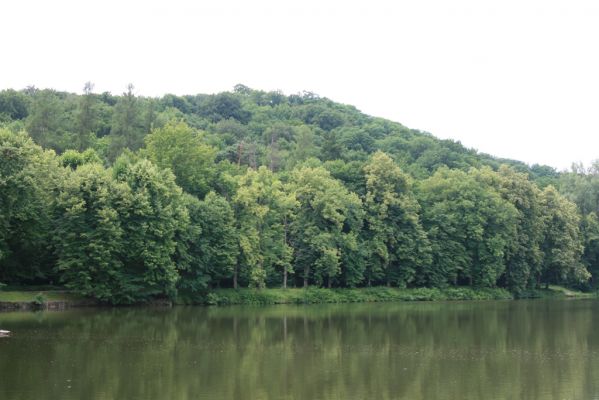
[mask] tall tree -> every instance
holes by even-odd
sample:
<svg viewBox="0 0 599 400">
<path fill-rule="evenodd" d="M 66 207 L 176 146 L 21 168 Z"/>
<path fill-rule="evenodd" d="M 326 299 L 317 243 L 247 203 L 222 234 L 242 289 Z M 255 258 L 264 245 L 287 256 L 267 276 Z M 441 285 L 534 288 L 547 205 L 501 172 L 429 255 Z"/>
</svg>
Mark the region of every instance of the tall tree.
<svg viewBox="0 0 599 400">
<path fill-rule="evenodd" d="M 125 264 L 125 255 L 128 247 L 123 218 L 126 212 L 121 208 L 132 201 L 131 190 L 126 183 L 118 182 L 114 180 L 110 171 L 105 169 L 99 164 L 87 164 L 78 168 L 69 175 L 57 201 L 57 214 L 54 239 L 57 258 L 57 269 L 60 274 L 62 282 L 69 288 L 85 296 L 92 297 L 105 302 L 126 303 L 133 301 L 139 286 L 130 287 Z"/>
<path fill-rule="evenodd" d="M 321 153 L 322 158 L 325 160 L 335 160 L 341 158 L 343 151 L 343 147 L 340 141 L 339 134 L 338 130 L 332 130 L 334 131 L 329 131 L 324 134 L 324 138 Z"/>
<path fill-rule="evenodd" d="M 240 253 L 238 267 L 235 271 L 235 287 L 237 283 L 237 273 L 241 274 L 242 278 L 252 287 L 264 287 L 268 275 L 278 268 L 282 269 L 284 274 L 289 271 L 292 252 L 285 238 L 286 230 L 285 223 L 294 205 L 294 197 L 288 193 L 280 180 L 269 170 L 265 167 L 260 167 L 257 171 L 251 169 L 244 175 L 239 177 L 237 192 L 232 200 L 238 225 Z"/>
<path fill-rule="evenodd" d="M 562 173 L 559 177 L 559 190 L 565 197 L 576 204 L 581 213 L 581 223 L 580 228 L 584 244 L 584 250 L 582 259 L 583 263 L 587 269 L 593 276 L 592 285 L 596 286 L 598 281 L 597 276 L 599 273 L 599 227 L 597 216 L 599 213 L 599 161 L 594 161 L 588 169 L 581 164 L 573 164 L 570 172 Z"/>
<path fill-rule="evenodd" d="M 430 265 L 431 259 L 429 242 L 419 220 L 420 207 L 411 189 L 412 184 L 410 178 L 402 172 L 389 156 L 381 152 L 377 152 L 372 156 L 371 160 L 364 168 L 367 190 L 364 202 L 366 225 L 364 229 L 369 253 L 366 272 L 368 285 L 383 282 L 389 285 L 393 284 L 404 287 L 413 282 L 418 272 Z"/>
<path fill-rule="evenodd" d="M 55 278 L 52 269 L 52 251 L 49 245 L 52 234 L 52 218 L 55 196 L 64 181 L 63 171 L 52 151 L 45 151 L 37 145 L 25 133 L 15 134 L 6 129 L 0 128 L 0 281 L 18 284 L 49 282 Z"/>
<path fill-rule="evenodd" d="M 532 277 L 537 275 L 541 269 L 543 254 L 540 247 L 543 240 L 543 234 L 545 227 L 541 202 L 541 192 L 534 183 L 529 180 L 526 174 L 516 172 L 513 168 L 502 165 L 497 174 L 487 169 L 481 171 L 481 178 L 494 187 L 499 187 L 499 191 L 502 197 L 515 207 L 517 214 L 516 233 L 512 245 L 506 252 L 506 268 L 503 283 L 514 292 L 520 292 L 526 288 L 535 286 L 537 282 Z"/>
<path fill-rule="evenodd" d="M 311 157 L 316 157 L 318 154 L 318 150 L 315 144 L 315 136 L 314 132 L 310 126 L 303 125 L 296 128 L 295 145 L 291 153 L 292 164 L 300 163 Z"/>
<path fill-rule="evenodd" d="M 57 266 L 66 285 L 82 294 L 116 304 L 125 304 L 148 300 L 154 297 L 174 296 L 176 292 L 176 283 L 179 277 L 177 269 L 178 255 L 177 238 L 186 238 L 189 224 L 189 215 L 180 189 L 175 185 L 173 175 L 168 171 L 162 171 L 148 161 L 134 161 L 123 156 L 118 159 L 113 171 L 105 170 L 98 164 L 86 164 L 73 171 L 58 200 L 55 237 L 58 261 Z"/>
<path fill-rule="evenodd" d="M 187 267 L 180 272 L 181 278 L 178 285 L 181 291 L 188 291 L 193 294 L 200 293 L 209 287 L 219 286 L 222 281 L 232 279 L 238 255 L 238 234 L 235 224 L 235 218 L 232 208 L 226 199 L 210 191 L 202 202 L 190 200 L 188 208 L 192 225 L 199 225 L 200 229 L 195 231 L 188 239 L 187 249 L 189 260 Z"/>
<path fill-rule="evenodd" d="M 29 100 L 25 94 L 11 89 L 0 91 L 0 121 L 23 120 L 28 116 Z"/>
<path fill-rule="evenodd" d="M 517 212 L 513 205 L 501 198 L 500 194 L 491 186 L 476 178 L 479 172 L 473 169 L 469 173 L 441 168 L 431 177 L 423 181 L 419 186 L 418 191 L 423 213 L 423 224 L 427 231 L 432 247 L 433 261 L 430 269 L 424 271 L 425 281 L 434 286 L 443 286 L 449 284 L 464 284 L 487 287 L 494 287 L 505 269 L 505 254 L 511 246 L 516 230 Z"/>
<path fill-rule="evenodd" d="M 30 112 L 26 122 L 26 127 L 28 132 L 34 140 L 39 145 L 61 151 L 66 147 L 64 136 L 64 123 L 63 119 L 65 115 L 63 102 L 61 102 L 54 90 L 37 90 L 34 95 Z"/>
<path fill-rule="evenodd" d="M 582 216 L 581 223 L 581 232 L 584 243 L 584 252 L 582 258 L 583 263 L 591 275 L 593 288 L 598 286 L 599 282 L 599 219 L 596 214 L 593 212 L 586 215 Z"/>
<path fill-rule="evenodd" d="M 147 160 L 133 160 L 126 156 L 122 156 L 116 161 L 113 171 L 116 180 L 127 184 L 131 189 L 132 197 L 123 210 L 121 220 L 127 242 L 127 249 L 123 263 L 126 267 L 126 283 L 130 291 L 122 298 L 126 302 L 144 300 L 156 296 L 171 296 L 175 295 L 178 276 L 175 254 L 177 249 L 176 239 L 181 232 L 186 230 L 189 223 L 189 216 L 180 188 L 176 185 L 174 175 L 168 170 L 162 170 Z"/>
<path fill-rule="evenodd" d="M 363 214 L 361 201 L 358 196 L 348 191 L 340 182 L 331 177 L 330 173 L 321 167 L 304 167 L 293 170 L 290 181 L 299 203 L 296 217 L 291 226 L 292 242 L 295 253 L 295 265 L 303 270 L 303 283 L 306 288 L 311 281 L 318 285 L 325 284 L 330 287 L 337 278 L 341 275 L 342 261 L 351 257 L 352 253 L 358 253 L 358 244 L 357 237 L 362 224 Z M 363 281 L 363 267 L 345 275 L 346 284 L 353 286 Z"/>
<path fill-rule="evenodd" d="M 201 114 L 214 122 L 225 119 L 234 119 L 244 124 L 248 122 L 251 116 L 249 111 L 245 110 L 240 100 L 239 95 L 224 92 L 209 97 L 202 106 L 200 110 Z"/>
<path fill-rule="evenodd" d="M 554 283 L 558 284 L 569 283 L 578 284 L 587 282 L 590 275 L 581 261 L 583 253 L 583 240 L 580 234 L 580 217 L 575 205 L 557 192 L 553 186 L 547 186 L 542 193 L 542 202 L 546 224 L 542 246 L 544 254 L 542 274 L 536 277 L 538 281 L 542 281 L 546 284 Z"/>
<path fill-rule="evenodd" d="M 144 130 L 139 102 L 134 93 L 134 86 L 129 84 L 125 93 L 120 97 L 115 106 L 112 126 L 110 134 L 111 136 L 111 145 L 110 155 L 113 160 L 121 153 L 123 149 L 136 150 L 142 146 L 143 140 Z"/>
<path fill-rule="evenodd" d="M 93 94 L 93 89 L 94 85 L 90 82 L 86 82 L 83 89 L 84 93 L 79 99 L 78 103 L 77 120 L 77 150 L 82 151 L 89 147 L 91 140 L 94 136 L 98 121 L 96 100 Z"/>
</svg>

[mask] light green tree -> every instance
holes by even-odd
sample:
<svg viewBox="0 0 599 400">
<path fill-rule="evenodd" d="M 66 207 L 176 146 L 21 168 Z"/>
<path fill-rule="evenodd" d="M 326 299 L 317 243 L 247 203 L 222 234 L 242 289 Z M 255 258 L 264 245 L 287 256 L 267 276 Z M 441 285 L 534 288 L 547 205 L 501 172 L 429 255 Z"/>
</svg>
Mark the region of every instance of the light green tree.
<svg viewBox="0 0 599 400">
<path fill-rule="evenodd" d="M 249 286 L 261 288 L 265 286 L 267 277 L 276 269 L 282 269 L 284 275 L 290 271 L 292 252 L 286 240 L 286 223 L 295 204 L 295 200 L 280 180 L 269 170 L 265 167 L 261 167 L 257 170 L 249 169 L 245 174 L 239 177 L 237 191 L 232 200 L 238 226 L 240 254 L 237 266 L 234 273 L 234 286 L 236 287 L 239 273 Z"/>
<path fill-rule="evenodd" d="M 134 301 L 145 300 L 157 296 L 175 296 L 178 274 L 175 259 L 177 248 L 177 236 L 188 228 L 189 216 L 181 189 L 176 185 L 174 175 L 168 170 L 161 170 L 149 161 L 145 160 L 134 161 L 125 154 L 116 161 L 113 171 L 116 181 L 128 184 L 132 193 L 130 201 L 123 203 L 120 212 L 122 224 L 127 245 L 123 263 L 126 267 L 126 277 L 125 282 L 130 291 L 124 301 Z"/>
<path fill-rule="evenodd" d="M 529 180 L 526 174 L 516 172 L 513 168 L 502 165 L 497 174 L 487 168 L 481 171 L 480 178 L 499 190 L 502 197 L 515 207 L 517 214 L 516 232 L 512 242 L 512 246 L 507 249 L 505 254 L 506 269 L 502 280 L 504 285 L 514 292 L 520 292 L 526 288 L 536 286 L 536 279 L 530 279 L 537 275 L 542 267 L 543 254 L 540 247 L 542 242 L 545 223 L 541 202 L 541 192 L 535 184 Z"/>
<path fill-rule="evenodd" d="M 291 226 L 292 242 L 295 253 L 295 265 L 303 271 L 304 288 L 311 281 L 319 285 L 332 286 L 333 281 L 341 277 L 343 261 L 351 259 L 353 254 L 358 252 L 358 234 L 362 224 L 363 214 L 361 201 L 357 195 L 349 192 L 340 181 L 334 179 L 327 170 L 321 167 L 301 167 L 292 172 L 290 181 L 299 204 L 296 217 Z M 351 287 L 363 281 L 363 267 L 359 262 L 356 269 L 344 271 L 344 282 Z"/>
<path fill-rule="evenodd" d="M 114 181 L 110 171 L 105 169 L 101 164 L 84 164 L 69 174 L 57 199 L 57 216 L 55 222 L 54 238 L 57 260 L 57 269 L 60 274 L 62 282 L 69 288 L 85 296 L 92 297 L 104 302 L 123 303 L 133 301 L 137 287 L 130 288 L 125 263 L 125 255 L 129 246 L 123 225 L 123 217 L 127 212 L 122 209 L 132 202 L 132 191 L 126 183 Z"/>
<path fill-rule="evenodd" d="M 183 122 L 170 121 L 164 127 L 153 130 L 145 139 L 146 145 L 145 153 L 149 159 L 161 168 L 170 168 L 175 175 L 177 184 L 187 192 L 201 198 L 208 193 L 215 177 L 216 169 L 214 164 L 216 151 L 210 146 L 205 144 L 200 133 Z"/>
<path fill-rule="evenodd" d="M 590 275 L 581 261 L 584 249 L 579 227 L 580 219 L 576 205 L 558 193 L 554 186 L 547 186 L 542 193 L 542 199 L 543 213 L 545 220 L 544 240 L 541 247 L 544 254 L 542 274 L 537 275 L 537 279 L 547 284 L 554 283 L 558 284 L 569 283 L 586 283 L 590 277 Z"/>
<path fill-rule="evenodd" d="M 599 270 L 599 219 L 594 211 L 581 217 L 581 232 L 584 242 L 584 247 L 583 262 L 587 270 L 592 276 L 592 284 L 595 288 L 598 284 Z"/>
<path fill-rule="evenodd" d="M 404 287 L 416 280 L 416 274 L 431 264 L 430 245 L 419 219 L 420 207 L 412 191 L 412 183 L 410 178 L 402 172 L 389 156 L 381 152 L 377 152 L 372 157 L 370 161 L 364 168 L 367 190 L 364 202 L 364 207 L 366 212 L 364 233 L 368 251 L 366 275 L 368 285 L 375 283 L 393 284 Z"/>
</svg>

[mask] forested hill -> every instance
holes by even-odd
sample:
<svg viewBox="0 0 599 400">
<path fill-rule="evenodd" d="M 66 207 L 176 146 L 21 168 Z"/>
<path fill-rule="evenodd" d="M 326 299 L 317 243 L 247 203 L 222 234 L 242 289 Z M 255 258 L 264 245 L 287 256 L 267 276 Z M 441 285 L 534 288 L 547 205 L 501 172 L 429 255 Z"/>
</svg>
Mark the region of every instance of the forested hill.
<svg viewBox="0 0 599 400">
<path fill-rule="evenodd" d="M 316 157 L 323 161 L 340 160 L 347 162 L 364 162 L 374 151 L 381 150 L 392 156 L 404 171 L 417 178 L 427 177 L 441 166 L 466 170 L 471 167 L 489 166 L 496 170 L 501 164 L 510 165 L 520 172 L 525 172 L 542 185 L 555 182 L 558 173 L 551 167 L 535 165 L 531 167 L 519 161 L 496 158 L 465 147 L 453 140 L 440 140 L 430 134 L 405 127 L 399 123 L 362 114 L 355 107 L 337 103 L 309 92 L 287 96 L 279 92 L 264 92 L 237 85 L 234 91 L 212 95 L 164 96 L 160 98 L 144 98 L 134 96 L 132 87 L 120 96 L 92 93 L 93 86 L 89 83 L 85 88 L 86 95 L 31 88 L 19 91 L 7 90 L 0 92 L 0 121 L 13 131 L 26 130 L 38 144 L 61 153 L 68 149 L 83 150 L 91 146 L 106 160 L 113 160 L 126 147 L 134 151 L 143 146 L 144 138 L 153 128 L 162 127 L 169 120 L 182 120 L 191 127 L 205 132 L 206 141 L 218 149 L 217 161 L 225 160 L 253 167 L 264 165 L 277 170 L 289 169 L 296 163 L 309 157 Z"/>
<path fill-rule="evenodd" d="M 61 285 L 87 296 L 114 303 L 129 303 L 164 297 L 200 298 L 214 287 L 274 287 L 299 286 L 352 287 L 382 285 L 402 287 L 445 287 L 449 286 L 504 287 L 518 294 L 551 282 L 590 289 L 599 270 L 599 167 L 559 174 L 551 168 L 498 159 L 387 120 L 368 116 L 351 107 L 308 93 L 286 96 L 277 92 L 261 92 L 239 85 L 233 91 L 214 95 L 136 97 L 131 86 L 122 96 L 94 93 L 90 83 L 81 95 L 32 88 L 0 91 L 0 282 L 16 285 L 41 284 Z"/>
</svg>

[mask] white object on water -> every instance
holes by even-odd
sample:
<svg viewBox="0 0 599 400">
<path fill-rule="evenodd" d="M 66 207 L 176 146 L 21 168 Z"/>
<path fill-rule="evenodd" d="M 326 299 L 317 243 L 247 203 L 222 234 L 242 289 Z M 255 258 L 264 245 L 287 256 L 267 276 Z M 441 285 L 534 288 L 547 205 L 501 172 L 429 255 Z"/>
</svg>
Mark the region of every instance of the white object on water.
<svg viewBox="0 0 599 400">
<path fill-rule="evenodd" d="M 0 335 L 5 335 L 10 334 L 10 331 L 4 330 L 0 330 Z"/>
</svg>

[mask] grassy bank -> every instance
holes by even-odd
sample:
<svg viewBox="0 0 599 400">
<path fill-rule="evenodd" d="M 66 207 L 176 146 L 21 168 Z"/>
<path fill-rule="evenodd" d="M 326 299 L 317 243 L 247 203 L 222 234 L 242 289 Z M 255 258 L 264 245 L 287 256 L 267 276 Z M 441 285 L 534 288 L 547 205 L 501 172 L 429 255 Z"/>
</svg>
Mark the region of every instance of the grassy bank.
<svg viewBox="0 0 599 400">
<path fill-rule="evenodd" d="M 24 310 L 47 309 L 58 310 L 73 307 L 94 305 L 97 302 L 66 291 L 58 290 L 0 290 L 0 310 L 8 311 L 13 310 Z"/>
<path fill-rule="evenodd" d="M 532 290 L 528 290 L 519 294 L 516 298 L 523 298 L 521 299 L 530 298 L 597 298 L 598 292 L 584 292 L 556 285 L 549 285 L 548 289 Z"/>
<path fill-rule="evenodd" d="M 597 292 L 587 293 L 553 285 L 546 289 L 529 291 L 516 295 L 504 289 L 474 288 L 423 288 L 403 289 L 383 287 L 348 289 L 330 289 L 318 288 L 298 289 L 294 288 L 286 289 L 219 289 L 209 293 L 201 298 L 191 299 L 179 298 L 177 304 L 230 305 L 259 305 L 292 304 L 347 303 L 373 302 L 414 301 L 444 301 L 467 300 L 502 300 L 524 298 L 597 298 Z"/>
<path fill-rule="evenodd" d="M 427 288 L 402 289 L 383 287 L 374 288 L 340 289 L 310 288 L 306 289 L 222 289 L 216 290 L 199 299 L 180 298 L 177 302 L 181 304 L 228 305 L 257 305 L 290 304 L 348 303 L 404 301 L 425 301 L 513 299 L 512 294 L 506 290 L 502 289 L 449 288 L 445 289 Z"/>
<path fill-rule="evenodd" d="M 462 287 L 441 289 L 435 288 L 423 288 L 403 289 L 384 287 L 346 289 L 328 289 L 311 287 L 307 289 L 294 288 L 284 289 L 218 289 L 204 295 L 191 297 L 180 296 L 174 303 L 179 304 L 218 305 L 264 305 L 287 304 L 312 304 L 424 301 L 487 300 L 501 300 L 521 298 L 597 298 L 597 293 L 586 293 L 558 286 L 551 286 L 547 289 L 526 291 L 516 296 L 505 289 L 471 288 Z M 26 305 L 39 305 L 72 307 L 97 304 L 93 301 L 63 290 L 26 290 L 0 290 L 0 306 L 4 305 L 6 310 L 10 304 L 21 305 L 24 310 Z"/>
<path fill-rule="evenodd" d="M 0 302 L 33 302 L 37 300 L 54 301 L 77 301 L 82 299 L 81 297 L 65 291 L 0 291 Z"/>
</svg>

